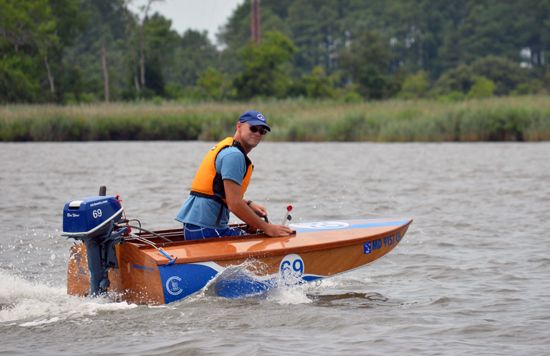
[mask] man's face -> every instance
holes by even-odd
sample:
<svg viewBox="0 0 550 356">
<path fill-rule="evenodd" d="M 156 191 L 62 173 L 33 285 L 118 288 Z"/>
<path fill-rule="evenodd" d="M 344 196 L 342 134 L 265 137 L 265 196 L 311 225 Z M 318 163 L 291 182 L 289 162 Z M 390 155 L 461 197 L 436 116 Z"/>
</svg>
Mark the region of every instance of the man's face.
<svg viewBox="0 0 550 356">
<path fill-rule="evenodd" d="M 267 131 L 264 126 L 252 126 L 247 123 L 242 123 L 238 122 L 237 125 L 237 131 L 239 140 L 242 145 L 246 149 L 250 150 L 258 145 L 263 137 Z"/>
</svg>

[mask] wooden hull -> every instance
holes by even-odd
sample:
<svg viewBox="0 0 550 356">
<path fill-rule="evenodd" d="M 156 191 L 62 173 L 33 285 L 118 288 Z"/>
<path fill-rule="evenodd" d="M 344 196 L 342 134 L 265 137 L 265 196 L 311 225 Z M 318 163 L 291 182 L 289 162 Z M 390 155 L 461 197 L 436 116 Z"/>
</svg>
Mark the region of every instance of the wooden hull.
<svg viewBox="0 0 550 356">
<path fill-rule="evenodd" d="M 210 283 L 217 294 L 226 297 L 237 297 L 255 295 L 281 285 L 292 285 L 327 277 L 361 267 L 390 252 L 400 241 L 405 234 L 412 219 L 372 219 L 368 220 L 331 221 L 290 225 L 297 233 L 289 237 L 268 237 L 264 235 L 218 238 L 196 241 L 183 241 L 181 229 L 156 231 L 156 233 L 169 238 L 174 242 L 164 242 L 150 234 L 140 235 L 155 243 L 158 248 L 136 241 L 130 240 L 116 246 L 118 268 L 109 269 L 110 292 L 116 293 L 118 297 L 129 302 L 141 304 L 161 304 L 173 302 L 189 296 L 202 289 Z M 68 268 L 68 294 L 87 295 L 89 288 L 89 275 L 84 244 L 79 243 L 72 246 Z M 170 259 L 164 255 L 163 251 L 170 255 Z"/>
</svg>

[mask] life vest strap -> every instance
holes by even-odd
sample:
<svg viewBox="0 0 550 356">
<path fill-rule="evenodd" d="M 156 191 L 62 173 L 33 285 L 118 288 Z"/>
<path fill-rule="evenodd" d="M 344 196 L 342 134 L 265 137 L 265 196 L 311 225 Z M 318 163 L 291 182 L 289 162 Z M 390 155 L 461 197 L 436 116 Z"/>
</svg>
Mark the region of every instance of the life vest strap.
<svg viewBox="0 0 550 356">
<path fill-rule="evenodd" d="M 226 207 L 227 207 L 227 205 L 225 201 L 220 197 L 216 195 L 211 195 L 195 191 L 190 191 L 190 195 L 196 196 L 200 197 L 214 200 L 219 203 Z"/>
<path fill-rule="evenodd" d="M 229 208 L 228 207 L 226 203 L 223 199 L 216 195 L 210 195 L 194 191 L 191 191 L 190 194 L 191 195 L 209 199 L 211 199 L 221 204 L 216 221 L 216 225 L 220 225 L 221 220 L 223 213 L 223 207 Z"/>
</svg>

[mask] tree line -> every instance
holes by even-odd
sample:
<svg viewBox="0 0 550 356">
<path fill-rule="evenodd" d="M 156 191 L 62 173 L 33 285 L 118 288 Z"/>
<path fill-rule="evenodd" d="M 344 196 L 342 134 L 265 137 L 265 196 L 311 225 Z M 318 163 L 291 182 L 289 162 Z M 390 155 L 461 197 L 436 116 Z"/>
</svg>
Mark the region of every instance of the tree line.
<svg viewBox="0 0 550 356">
<path fill-rule="evenodd" d="M 255 98 L 326 98 L 348 101 L 394 98 L 441 98 L 449 100 L 495 96 L 546 93 L 550 92 L 550 72 L 548 64 L 550 47 L 550 0 L 525 0 L 520 2 L 481 0 L 397 0 L 393 1 L 331 0 L 261 0 L 261 42 L 253 43 L 250 39 L 250 0 L 238 6 L 217 35 L 218 44 L 211 43 L 206 32 L 190 30 L 180 34 L 173 29 L 171 21 L 154 10 L 158 0 L 149 0 L 136 13 L 130 10 L 128 0 L 0 0 L 0 103 L 86 103 L 104 101 L 161 100 L 249 100 Z"/>
</svg>

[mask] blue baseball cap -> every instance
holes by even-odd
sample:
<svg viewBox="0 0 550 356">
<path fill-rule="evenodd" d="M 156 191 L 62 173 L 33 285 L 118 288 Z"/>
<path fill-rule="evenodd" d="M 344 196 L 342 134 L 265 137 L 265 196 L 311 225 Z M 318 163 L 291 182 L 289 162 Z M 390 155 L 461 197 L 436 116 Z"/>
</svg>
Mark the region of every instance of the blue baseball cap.
<svg viewBox="0 0 550 356">
<path fill-rule="evenodd" d="M 246 122 L 252 126 L 259 126 L 257 125 L 264 126 L 269 131 L 271 131 L 270 127 L 267 123 L 267 120 L 265 116 L 260 112 L 254 110 L 250 110 L 242 114 L 239 119 L 239 122 L 244 123 Z"/>
</svg>

